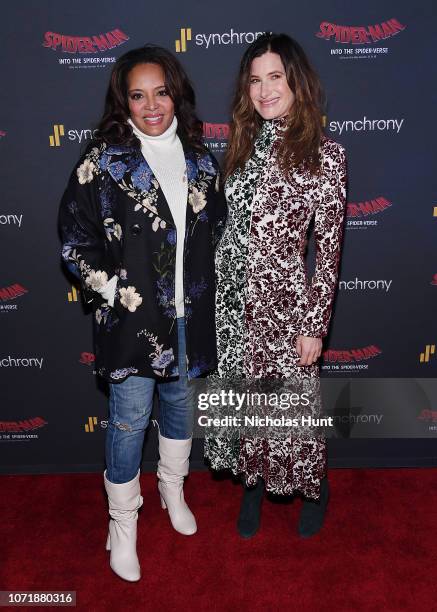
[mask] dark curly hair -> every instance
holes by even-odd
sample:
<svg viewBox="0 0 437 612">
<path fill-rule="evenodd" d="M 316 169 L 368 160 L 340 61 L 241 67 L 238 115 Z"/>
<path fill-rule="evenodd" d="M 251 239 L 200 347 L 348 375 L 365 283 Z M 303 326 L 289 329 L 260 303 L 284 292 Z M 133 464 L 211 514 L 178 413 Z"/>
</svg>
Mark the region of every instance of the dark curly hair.
<svg viewBox="0 0 437 612">
<path fill-rule="evenodd" d="M 127 78 L 129 73 L 136 65 L 149 63 L 161 66 L 165 76 L 165 85 L 174 104 L 176 117 L 178 121 L 177 133 L 183 144 L 199 151 L 205 151 L 202 141 L 203 126 L 195 111 L 195 96 L 193 88 L 183 67 L 174 55 L 164 48 L 148 44 L 142 47 L 132 50 L 121 56 L 116 62 L 112 71 L 109 86 L 106 95 L 104 113 L 97 127 L 96 140 L 105 142 L 111 145 L 119 145 L 140 146 L 139 141 L 133 133 L 132 127 L 126 122 L 130 115 L 129 111 L 127 93 Z"/>
</svg>

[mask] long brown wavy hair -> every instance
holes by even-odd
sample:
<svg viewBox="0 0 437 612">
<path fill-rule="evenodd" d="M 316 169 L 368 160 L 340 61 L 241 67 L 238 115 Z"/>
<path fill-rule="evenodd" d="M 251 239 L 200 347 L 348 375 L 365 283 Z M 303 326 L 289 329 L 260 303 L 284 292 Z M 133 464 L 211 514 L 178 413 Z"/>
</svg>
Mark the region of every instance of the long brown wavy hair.
<svg viewBox="0 0 437 612">
<path fill-rule="evenodd" d="M 225 159 L 225 179 L 238 168 L 242 168 L 253 152 L 253 146 L 263 122 L 262 118 L 256 111 L 249 95 L 250 80 L 252 61 L 268 52 L 277 53 L 280 57 L 285 71 L 288 84 L 295 97 L 287 122 L 287 127 L 278 147 L 278 159 L 281 170 L 287 175 L 293 167 L 303 164 L 313 173 L 317 173 L 320 166 L 319 147 L 323 132 L 322 121 L 323 95 L 319 78 L 311 66 L 301 46 L 287 34 L 270 34 L 262 35 L 248 47 L 242 58 L 232 108 L 232 119 L 227 153 Z"/>
<path fill-rule="evenodd" d="M 164 48 L 149 44 L 140 48 L 134 49 L 121 56 L 116 62 L 112 71 L 106 96 L 104 112 L 97 129 L 96 140 L 105 142 L 112 145 L 119 145 L 140 146 L 140 142 L 133 133 L 132 127 L 127 123 L 129 112 L 127 90 L 127 78 L 129 73 L 136 65 L 150 63 L 159 65 L 163 70 L 165 77 L 165 85 L 174 104 L 176 117 L 178 121 L 177 133 L 183 143 L 195 150 L 205 151 L 202 141 L 203 126 L 195 111 L 195 96 L 193 88 L 184 69 L 175 56 Z"/>
</svg>

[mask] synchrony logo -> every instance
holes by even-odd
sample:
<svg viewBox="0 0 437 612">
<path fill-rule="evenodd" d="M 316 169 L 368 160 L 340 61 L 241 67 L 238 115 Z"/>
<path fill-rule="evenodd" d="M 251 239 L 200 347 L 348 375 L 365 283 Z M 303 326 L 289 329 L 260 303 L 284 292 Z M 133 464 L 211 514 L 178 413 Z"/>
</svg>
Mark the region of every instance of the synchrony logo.
<svg viewBox="0 0 437 612">
<path fill-rule="evenodd" d="M 97 133 L 97 129 L 72 129 L 66 130 L 64 124 L 54 124 L 53 127 L 53 133 L 49 134 L 49 143 L 50 147 L 60 147 L 64 141 L 60 139 L 67 135 L 67 140 L 71 142 L 76 142 L 80 144 L 84 141 L 93 139 Z"/>
<path fill-rule="evenodd" d="M 192 32 L 191 28 L 181 28 L 180 31 L 180 39 L 175 40 L 175 49 L 177 53 L 186 52 L 187 48 L 187 42 L 192 40 L 191 39 L 192 36 Z"/>
<path fill-rule="evenodd" d="M 0 214 L 0 226 L 10 225 L 15 226 L 21 228 L 23 218 L 23 214 L 18 215 L 14 214 Z"/>
<path fill-rule="evenodd" d="M 360 202 L 351 202 L 347 204 L 347 229 L 367 229 L 371 227 L 377 227 L 378 223 L 378 219 L 371 218 L 392 206 L 392 202 L 385 197 L 381 196 Z"/>
<path fill-rule="evenodd" d="M 8 302 L 22 296 L 29 291 L 19 284 L 15 284 L 7 287 L 0 288 L 0 313 L 4 313 L 18 310 L 18 306 L 16 303 L 10 304 L 6 304 L 3 302 Z"/>
<path fill-rule="evenodd" d="M 339 289 L 346 291 L 382 291 L 388 293 L 391 287 L 392 280 L 361 280 L 355 277 L 355 279 L 344 281 L 339 281 Z"/>
<path fill-rule="evenodd" d="M 56 147 L 62 146 L 61 145 L 60 137 L 64 137 L 64 125 L 60 124 L 60 125 L 55 124 L 53 127 L 53 134 L 49 135 L 49 142 L 51 147 L 57 146 Z"/>
<path fill-rule="evenodd" d="M 389 39 L 405 30 L 406 26 L 401 23 L 397 19 L 393 18 L 373 25 L 363 26 L 353 26 L 341 25 L 326 21 L 320 22 L 320 29 L 315 35 L 319 38 L 332 43 L 330 50 L 330 54 L 341 59 L 373 59 L 377 57 L 386 56 L 389 52 L 389 47 L 384 45 L 386 40 Z"/>
<path fill-rule="evenodd" d="M 229 31 L 220 33 L 200 33 L 193 35 L 192 28 L 181 28 L 179 38 L 175 40 L 175 49 L 177 53 L 182 53 L 188 51 L 189 43 L 193 43 L 197 46 L 207 49 L 214 46 L 229 45 L 237 45 L 250 44 L 265 32 L 240 32 L 231 28 Z"/>
<path fill-rule="evenodd" d="M 98 419 L 96 416 L 89 416 L 88 419 L 87 423 L 84 424 L 84 428 L 86 433 L 94 433 L 100 424 L 100 429 L 106 429 L 108 425 L 108 421 L 104 420 L 101 420 L 99 424 Z"/>
<path fill-rule="evenodd" d="M 330 349 L 327 350 L 322 354 L 323 360 L 322 370 L 333 372 L 342 372 L 346 371 L 355 372 L 368 370 L 370 364 L 361 362 L 366 362 L 370 359 L 378 356 L 382 354 L 382 350 L 375 345 L 371 345 L 361 348 L 355 348 L 346 350 Z"/>
<path fill-rule="evenodd" d="M 346 132 L 369 132 L 392 131 L 398 134 L 403 126 L 404 119 L 368 119 L 365 115 L 362 119 L 354 120 L 347 120 L 339 121 L 335 120 L 329 122 L 328 127 L 329 131 L 341 135 Z"/>
<path fill-rule="evenodd" d="M 8 356 L 0 359 L 0 367 L 24 367 L 26 368 L 31 367 L 35 367 L 41 370 L 43 365 L 43 358 L 31 357 L 15 358 Z"/>
<path fill-rule="evenodd" d="M 120 29 L 115 29 L 108 32 L 87 36 L 72 36 L 48 31 L 44 33 L 43 47 L 65 54 L 75 55 L 77 57 L 64 57 L 58 58 L 58 63 L 73 68 L 102 68 L 116 61 L 115 57 L 104 55 L 129 40 L 129 36 Z"/>
<path fill-rule="evenodd" d="M 68 302 L 78 302 L 78 298 L 79 290 L 76 286 L 72 285 L 71 287 L 71 291 L 68 291 L 67 294 Z"/>
<path fill-rule="evenodd" d="M 422 363 L 428 363 L 433 355 L 435 355 L 436 350 L 436 346 L 435 344 L 425 345 L 425 350 L 419 354 L 419 362 Z"/>
</svg>

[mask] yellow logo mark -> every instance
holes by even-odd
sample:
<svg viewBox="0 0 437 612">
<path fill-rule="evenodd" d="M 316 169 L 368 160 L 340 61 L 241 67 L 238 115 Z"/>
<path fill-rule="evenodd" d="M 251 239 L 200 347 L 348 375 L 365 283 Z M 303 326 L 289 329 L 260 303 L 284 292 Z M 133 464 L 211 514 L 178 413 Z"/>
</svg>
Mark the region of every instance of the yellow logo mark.
<svg viewBox="0 0 437 612">
<path fill-rule="evenodd" d="M 77 302 L 78 300 L 78 295 L 79 291 L 73 284 L 70 292 L 69 290 L 67 294 L 68 298 L 68 301 L 71 302 Z"/>
<path fill-rule="evenodd" d="M 61 136 L 64 136 L 64 125 L 54 125 L 54 133 L 53 135 L 49 135 L 49 142 L 51 147 L 57 146 L 55 147 L 57 147 L 61 146 L 60 139 Z"/>
<path fill-rule="evenodd" d="M 425 348 L 425 352 L 420 353 L 420 363 L 425 363 L 430 361 L 430 356 L 435 354 L 435 351 L 436 345 L 434 344 L 430 345 L 426 345 Z"/>
<path fill-rule="evenodd" d="M 93 433 L 94 431 L 94 426 L 97 426 L 97 417 L 88 417 L 88 424 L 87 422 L 84 426 L 85 428 L 85 432 L 90 433 L 90 432 Z"/>
<path fill-rule="evenodd" d="M 176 51 L 177 53 L 186 52 L 187 48 L 187 41 L 191 41 L 191 28 L 181 28 L 180 33 L 181 31 L 181 37 L 179 40 L 175 40 L 175 45 Z"/>
<path fill-rule="evenodd" d="M 436 205 L 433 209 L 433 216 L 436 217 L 437 217 L 437 207 Z"/>
</svg>

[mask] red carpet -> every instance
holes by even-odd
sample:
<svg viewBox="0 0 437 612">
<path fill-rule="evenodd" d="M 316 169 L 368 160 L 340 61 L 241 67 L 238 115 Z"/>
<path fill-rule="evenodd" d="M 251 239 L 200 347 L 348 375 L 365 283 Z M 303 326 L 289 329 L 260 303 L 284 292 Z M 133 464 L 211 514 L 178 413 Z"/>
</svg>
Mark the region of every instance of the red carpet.
<svg viewBox="0 0 437 612">
<path fill-rule="evenodd" d="M 263 610 L 336 611 L 437 610 L 436 588 L 437 548 L 437 469 L 334 470 L 330 471 L 331 499 L 325 527 L 316 537 L 303 541 L 295 532 L 301 502 L 264 501 L 261 531 L 250 541 L 241 540 L 234 529 L 242 488 L 228 479 L 217 481 L 205 472 L 192 473 L 186 484 L 186 496 L 198 520 L 199 532 L 193 537 L 181 536 L 171 529 L 166 513 L 160 509 L 154 474 L 142 475 L 144 505 L 139 518 L 139 555 L 143 576 L 139 583 L 126 583 L 112 573 L 104 547 L 107 527 L 106 508 L 101 475 L 1 476 L 0 525 L 0 590 L 76 590 L 78 610 L 199 610 L 254 611 Z"/>
</svg>

